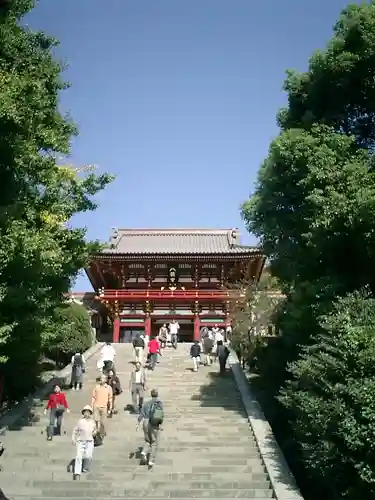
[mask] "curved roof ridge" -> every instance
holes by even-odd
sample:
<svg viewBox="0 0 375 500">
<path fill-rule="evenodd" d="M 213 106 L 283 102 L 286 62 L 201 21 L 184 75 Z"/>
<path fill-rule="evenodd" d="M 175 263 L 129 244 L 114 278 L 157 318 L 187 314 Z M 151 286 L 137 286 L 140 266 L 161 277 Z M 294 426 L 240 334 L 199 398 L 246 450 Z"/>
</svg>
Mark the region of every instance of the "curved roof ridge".
<svg viewBox="0 0 375 500">
<path fill-rule="evenodd" d="M 105 248 L 104 253 L 134 254 L 144 255 L 145 254 L 193 254 L 197 255 L 220 254 L 235 254 L 241 252 L 250 253 L 255 251 L 254 247 L 246 245 L 241 245 L 239 229 L 235 228 L 223 229 L 207 229 L 203 228 L 177 229 L 167 229 L 115 229 L 110 240 L 110 248 Z"/>
<path fill-rule="evenodd" d="M 233 230 L 233 228 L 173 228 L 169 229 L 165 228 L 130 228 L 120 228 L 116 231 L 126 233 L 140 233 L 144 234 L 145 233 L 150 234 L 155 233 L 160 234 L 160 233 L 164 234 L 173 233 L 182 233 L 189 234 L 187 233 L 210 234 L 219 234 L 226 233 Z M 235 230 L 239 230 L 236 227 Z"/>
</svg>

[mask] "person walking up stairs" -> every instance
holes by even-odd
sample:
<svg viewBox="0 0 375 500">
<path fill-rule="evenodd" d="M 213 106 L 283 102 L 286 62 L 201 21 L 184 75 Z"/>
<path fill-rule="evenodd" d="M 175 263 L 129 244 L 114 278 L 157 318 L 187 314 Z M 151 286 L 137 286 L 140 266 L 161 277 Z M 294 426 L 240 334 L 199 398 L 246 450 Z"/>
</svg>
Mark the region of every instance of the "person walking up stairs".
<svg viewBox="0 0 375 500">
<path fill-rule="evenodd" d="M 201 348 L 201 347 L 198 341 L 195 341 L 191 347 L 190 351 L 190 355 L 193 361 L 193 372 L 197 372 L 198 369 L 200 364 Z"/>
<path fill-rule="evenodd" d="M 82 390 L 84 371 L 85 373 L 85 360 L 83 354 L 77 351 L 72 357 L 71 362 L 72 366 L 71 379 L 71 388 L 74 390 Z"/>
<path fill-rule="evenodd" d="M 145 343 L 144 338 L 140 335 L 134 339 L 133 343 L 135 358 L 135 362 L 143 364 L 144 353 Z"/>
<path fill-rule="evenodd" d="M 129 382 L 129 387 L 132 399 L 133 409 L 134 413 L 139 413 L 143 405 L 144 397 L 144 393 L 146 389 L 146 375 L 144 367 L 140 363 L 136 363 L 134 371 L 132 371 Z"/>
<path fill-rule="evenodd" d="M 98 434 L 102 441 L 106 434 L 106 424 L 108 413 L 113 411 L 113 395 L 112 388 L 108 385 L 107 380 L 107 376 L 103 375 L 100 380 L 99 384 L 97 384 L 93 391 L 92 398 L 92 403 L 91 405 L 93 409 L 94 417 L 97 426 Z"/>
<path fill-rule="evenodd" d="M 70 435 L 51 443 L 40 438 L 44 428 L 43 407 L 35 406 L 23 421 L 17 422 L 15 430 L 10 429 L 1 438 L 6 449 L 2 458 L 3 470 L 0 474 L 0 486 L 10 500 L 98 499 L 102 500 L 140 498 L 159 500 L 170 498 L 202 498 L 209 500 L 220 498 L 250 498 L 257 499 L 276 498 L 243 407 L 243 403 L 229 370 L 226 377 L 218 377 L 215 365 L 191 373 L 190 344 L 181 344 L 177 350 L 167 350 L 163 361 L 156 370 L 148 375 L 163 405 L 163 422 L 150 439 L 145 417 L 139 422 L 132 412 L 121 411 L 116 419 L 107 421 L 108 431 L 104 446 L 95 449 L 89 472 L 81 474 L 80 480 L 73 481 L 67 470 L 75 453 L 70 438 L 86 401 L 90 402 L 97 372 L 96 364 L 100 354 L 86 358 L 86 379 L 82 391 L 71 391 L 68 396 L 71 413 L 64 416 L 64 424 Z M 119 376 L 130 378 L 133 356 L 132 344 L 118 344 L 116 362 Z M 149 461 L 142 467 L 134 453 L 142 443 L 146 457 L 150 452 Z M 129 400 L 128 391 L 124 391 L 118 398 L 118 408 L 123 408 Z M 158 455 L 151 456 L 151 444 Z M 142 413 L 146 417 L 146 407 Z M 135 432 L 136 424 L 140 432 Z M 82 468 L 86 470 L 85 460 Z"/>
<path fill-rule="evenodd" d="M 155 389 L 151 389 L 151 399 L 145 402 L 142 407 L 138 420 L 136 430 L 139 430 L 141 424 L 143 424 L 144 439 L 146 446 L 141 448 L 142 462 L 148 464 L 149 470 L 154 466 L 159 444 L 160 433 L 162 430 L 162 426 L 164 419 L 164 406 L 159 397 L 158 391 Z M 145 450 L 148 445 L 148 451 Z"/>
</svg>

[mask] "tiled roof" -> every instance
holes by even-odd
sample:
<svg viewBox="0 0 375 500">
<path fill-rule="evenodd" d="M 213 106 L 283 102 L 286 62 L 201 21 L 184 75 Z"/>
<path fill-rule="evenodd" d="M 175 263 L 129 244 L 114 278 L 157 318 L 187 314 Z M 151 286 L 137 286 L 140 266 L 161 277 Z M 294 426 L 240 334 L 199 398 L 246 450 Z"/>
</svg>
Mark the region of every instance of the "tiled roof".
<svg viewBox="0 0 375 500">
<path fill-rule="evenodd" d="M 114 254 L 126 254 L 130 255 L 139 254 L 145 255 L 160 254 L 233 254 L 258 253 L 259 249 L 255 247 L 241 245 L 240 240 L 240 232 L 236 229 L 173 229 L 169 230 L 161 229 L 120 229 L 113 231 L 109 247 L 103 251 L 103 253 Z"/>
</svg>

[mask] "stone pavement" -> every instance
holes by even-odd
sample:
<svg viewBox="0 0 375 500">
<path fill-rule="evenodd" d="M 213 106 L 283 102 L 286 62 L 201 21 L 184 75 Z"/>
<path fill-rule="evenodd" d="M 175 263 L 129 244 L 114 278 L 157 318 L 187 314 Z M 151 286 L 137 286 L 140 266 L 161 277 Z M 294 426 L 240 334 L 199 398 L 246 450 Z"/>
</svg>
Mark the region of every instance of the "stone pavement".
<svg viewBox="0 0 375 500">
<path fill-rule="evenodd" d="M 273 493 L 253 436 L 243 409 L 242 403 L 230 372 L 223 378 L 217 375 L 218 365 L 209 368 L 202 366 L 197 374 L 191 371 L 191 361 L 188 355 L 190 345 L 180 344 L 177 350 L 167 348 L 154 372 L 149 372 L 148 389 L 157 388 L 165 404 L 166 419 L 155 467 L 150 471 L 139 463 L 139 459 L 131 456 L 142 443 L 142 432 L 136 433 L 136 417 L 124 409 L 130 402 L 128 384 L 133 355 L 131 345 L 122 344 L 117 346 L 116 366 L 124 389 L 123 394 L 117 399 L 118 415 L 108 422 L 108 433 L 103 446 L 95 449 L 91 472 L 76 481 L 72 481 L 72 474 L 67 472 L 68 465 L 74 457 L 75 449 L 71 442 L 71 433 L 83 406 L 91 402 L 91 392 L 95 382 L 97 355 L 89 360 L 86 375 L 86 382 L 82 392 L 68 391 L 67 395 L 72 413 L 65 416 L 64 428 L 67 434 L 47 443 L 44 431 L 47 422 L 42 408 L 36 409 L 31 423 L 16 430 L 9 430 L 2 439 L 7 449 L 2 459 L 3 470 L 0 474 L 0 486 L 8 497 L 15 500 L 57 500 L 62 498 L 75 499 L 152 498 L 156 499 L 175 498 L 249 498 L 256 499 L 273 498 Z"/>
</svg>

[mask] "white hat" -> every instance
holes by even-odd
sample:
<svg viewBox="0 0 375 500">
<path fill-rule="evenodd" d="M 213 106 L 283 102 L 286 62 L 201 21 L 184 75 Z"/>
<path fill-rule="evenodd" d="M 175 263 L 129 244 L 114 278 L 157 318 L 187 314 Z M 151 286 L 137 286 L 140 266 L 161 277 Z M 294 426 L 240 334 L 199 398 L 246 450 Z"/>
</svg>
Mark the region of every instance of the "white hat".
<svg viewBox="0 0 375 500">
<path fill-rule="evenodd" d="M 89 411 L 92 415 L 93 411 L 93 410 L 91 406 L 89 405 L 87 405 L 83 407 L 82 412 L 83 414 L 85 411 Z"/>
</svg>

